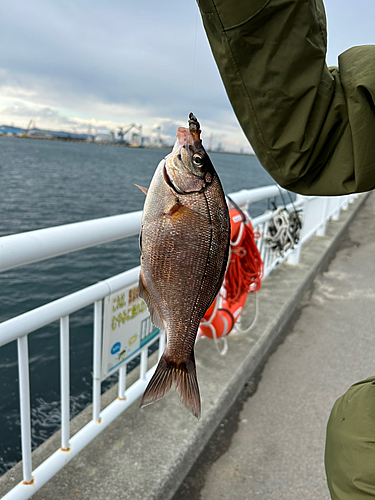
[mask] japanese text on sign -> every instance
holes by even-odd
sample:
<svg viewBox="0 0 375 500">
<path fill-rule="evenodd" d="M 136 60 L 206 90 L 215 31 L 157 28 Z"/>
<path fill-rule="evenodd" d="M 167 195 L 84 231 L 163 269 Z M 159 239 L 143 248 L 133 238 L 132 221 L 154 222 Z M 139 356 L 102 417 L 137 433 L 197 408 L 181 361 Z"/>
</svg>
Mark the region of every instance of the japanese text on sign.
<svg viewBox="0 0 375 500">
<path fill-rule="evenodd" d="M 106 297 L 104 301 L 103 338 L 102 367 L 102 379 L 113 373 L 124 363 L 132 357 L 147 343 L 159 333 L 159 330 L 153 327 L 146 304 L 139 296 L 137 283 L 134 284 Z"/>
</svg>

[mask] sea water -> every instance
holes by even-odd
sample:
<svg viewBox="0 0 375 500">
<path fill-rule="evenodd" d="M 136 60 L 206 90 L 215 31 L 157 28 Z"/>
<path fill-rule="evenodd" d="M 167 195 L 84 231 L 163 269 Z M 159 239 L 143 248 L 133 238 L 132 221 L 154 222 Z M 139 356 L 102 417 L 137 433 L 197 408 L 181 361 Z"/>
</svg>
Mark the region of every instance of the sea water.
<svg viewBox="0 0 375 500">
<path fill-rule="evenodd" d="M 144 195 L 133 183 L 147 187 L 159 162 L 169 151 L 89 144 L 0 137 L 0 236 L 141 210 L 144 202 Z M 139 265 L 138 237 L 132 237 L 19 268 L 0 274 L 0 322 Z M 29 335 L 32 436 L 33 450 L 60 427 L 59 326 L 56 322 Z M 21 460 L 17 349 L 16 341 L 0 348 L 0 474 Z M 90 306 L 70 316 L 71 394 L 71 417 L 91 403 L 92 371 L 92 329 L 93 307 Z M 275 183 L 263 169 L 255 156 L 247 156 L 211 153 L 210 157 L 219 175 L 226 193 Z M 265 201 L 252 205 L 252 217 L 266 210 Z M 117 379 L 113 377 L 104 382 L 102 390 L 108 389 Z"/>
</svg>

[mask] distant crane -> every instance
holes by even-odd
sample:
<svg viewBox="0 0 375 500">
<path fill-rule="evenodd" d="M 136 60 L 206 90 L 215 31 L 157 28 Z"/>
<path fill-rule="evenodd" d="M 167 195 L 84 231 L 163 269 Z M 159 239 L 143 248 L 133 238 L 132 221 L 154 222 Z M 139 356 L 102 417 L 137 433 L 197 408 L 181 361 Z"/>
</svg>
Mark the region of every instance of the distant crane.
<svg viewBox="0 0 375 500">
<path fill-rule="evenodd" d="M 134 128 L 138 131 L 139 135 L 142 135 L 142 125 L 138 125 L 134 123 L 132 123 L 130 124 L 125 126 L 121 126 L 117 127 L 119 130 L 118 135 L 121 143 L 125 142 L 125 136 Z"/>
<path fill-rule="evenodd" d="M 224 146 L 223 148 L 222 142 L 219 142 L 217 148 L 216 147 L 215 152 L 218 152 L 219 153 L 224 151 Z"/>
<path fill-rule="evenodd" d="M 33 118 L 32 120 L 31 118 L 28 124 L 26 129 L 21 135 L 22 138 L 26 138 L 27 137 L 27 133 L 29 130 L 33 122 Z M 35 128 L 35 125 L 34 126 Z"/>
<path fill-rule="evenodd" d="M 121 143 L 125 142 L 124 141 L 124 127 L 118 127 L 119 130 L 118 135 L 120 144 Z"/>
<path fill-rule="evenodd" d="M 138 147 L 143 146 L 142 127 L 142 125 L 135 125 L 135 127 L 134 128 L 138 131 L 135 133 L 133 133 L 132 137 L 132 141 L 131 146 L 134 147 Z M 136 138 L 140 137 L 140 141 L 138 143 L 136 139 Z"/>
</svg>

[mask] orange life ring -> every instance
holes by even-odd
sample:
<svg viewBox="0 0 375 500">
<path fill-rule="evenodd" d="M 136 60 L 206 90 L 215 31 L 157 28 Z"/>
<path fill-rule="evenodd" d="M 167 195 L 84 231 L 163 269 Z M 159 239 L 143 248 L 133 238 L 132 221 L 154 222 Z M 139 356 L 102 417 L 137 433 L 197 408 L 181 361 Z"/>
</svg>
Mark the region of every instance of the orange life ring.
<svg viewBox="0 0 375 500">
<path fill-rule="evenodd" d="M 206 312 L 200 323 L 199 336 L 202 334 L 210 338 L 218 338 L 224 335 L 228 335 L 234 326 L 242 311 L 248 294 L 256 291 L 260 288 L 263 275 L 263 263 L 254 240 L 257 236 L 254 232 L 249 218 L 243 213 L 235 208 L 229 211 L 231 227 L 231 249 L 228 266 L 224 280 L 224 284 L 222 288 L 222 296 L 218 295 L 210 307 Z"/>
</svg>

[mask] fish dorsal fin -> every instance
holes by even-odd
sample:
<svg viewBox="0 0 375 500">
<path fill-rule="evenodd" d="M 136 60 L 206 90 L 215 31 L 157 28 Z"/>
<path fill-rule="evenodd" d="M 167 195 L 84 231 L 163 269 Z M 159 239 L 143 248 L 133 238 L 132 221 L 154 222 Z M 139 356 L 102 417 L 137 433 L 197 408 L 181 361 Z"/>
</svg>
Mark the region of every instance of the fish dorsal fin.
<svg viewBox="0 0 375 500">
<path fill-rule="evenodd" d="M 133 185 L 140 189 L 147 197 L 148 189 L 146 188 L 141 186 L 134 183 L 133 184 Z"/>
<path fill-rule="evenodd" d="M 153 325 L 160 329 L 165 329 L 164 321 L 160 312 L 157 306 L 151 296 L 144 283 L 143 276 L 141 271 L 139 279 L 139 293 L 140 297 L 144 299 L 148 307 Z"/>
</svg>

